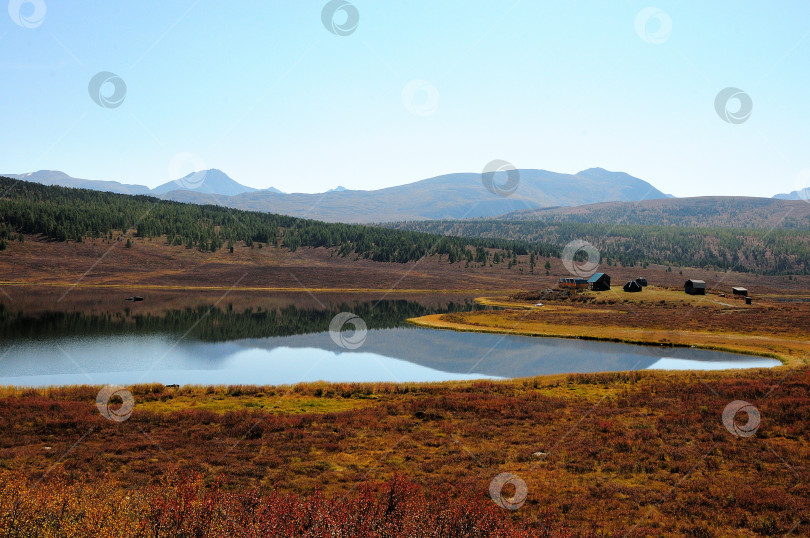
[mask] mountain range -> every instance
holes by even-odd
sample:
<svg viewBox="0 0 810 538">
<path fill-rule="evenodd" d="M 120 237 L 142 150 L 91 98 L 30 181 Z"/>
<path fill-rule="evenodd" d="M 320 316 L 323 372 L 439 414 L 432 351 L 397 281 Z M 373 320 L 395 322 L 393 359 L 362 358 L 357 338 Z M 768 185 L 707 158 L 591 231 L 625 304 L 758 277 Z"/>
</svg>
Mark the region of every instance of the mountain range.
<svg viewBox="0 0 810 538">
<path fill-rule="evenodd" d="M 213 169 L 196 172 L 151 189 L 143 185 L 75 178 L 63 172 L 43 170 L 26 174 L 4 174 L 8 177 L 49 185 L 153 196 L 187 203 L 212 204 L 241 209 L 256 210 L 333 222 L 375 223 L 400 221 L 502 217 L 508 219 L 535 219 L 548 221 L 611 222 L 642 224 L 754 227 L 805 227 L 810 204 L 786 206 L 783 201 L 810 199 L 810 188 L 768 198 L 712 197 L 677 199 L 660 191 L 649 183 L 625 173 L 592 168 L 572 175 L 534 169 L 517 170 L 513 192 L 503 192 L 510 176 L 505 172 L 495 174 L 488 191 L 480 173 L 447 174 L 403 185 L 374 190 L 351 190 L 340 186 L 323 193 L 284 193 L 274 188 L 259 190 L 240 184 L 221 171 Z"/>
<path fill-rule="evenodd" d="M 644 181 L 624 173 L 595 168 L 574 174 L 562 174 L 541 170 L 519 170 L 519 179 L 516 190 L 509 196 L 498 196 L 484 187 L 481 173 L 462 173 L 443 175 L 409 184 L 369 191 L 351 190 L 335 190 L 318 194 L 282 194 L 265 191 L 248 192 L 232 196 L 220 196 L 215 200 L 209 195 L 193 190 L 175 191 L 166 196 L 172 200 L 196 204 L 212 203 L 240 209 L 264 211 L 331 222 L 371 223 L 410 220 L 492 217 L 522 209 L 533 209 L 554 206 L 571 206 L 613 200 L 630 201 L 667 197 L 664 193 Z M 507 181 L 506 172 L 494 176 L 494 184 L 503 185 Z"/>
<path fill-rule="evenodd" d="M 122 194 L 163 195 L 179 190 L 194 190 L 201 193 L 230 196 L 258 190 L 240 184 L 218 169 L 210 169 L 202 171 L 193 172 L 179 179 L 170 181 L 151 189 L 143 185 L 133 184 L 126 184 L 115 181 L 92 180 L 73 177 L 61 171 L 44 170 L 22 174 L 1 174 L 6 177 L 48 185 L 104 191 Z M 266 191 L 280 193 L 281 191 L 271 187 Z"/>
<path fill-rule="evenodd" d="M 28 174 L 12 174 L 8 177 L 50 185 L 108 191 L 124 194 L 146 194 L 186 203 L 213 204 L 242 209 L 257 210 L 334 222 L 353 222 L 368 223 L 399 220 L 454 219 L 497 216 L 523 209 L 536 209 L 554 206 L 571 206 L 608 201 L 633 201 L 668 197 L 647 182 L 622 172 L 612 172 L 599 168 L 593 168 L 574 174 L 563 174 L 543 170 L 529 169 L 494 174 L 489 189 L 485 186 L 480 173 L 460 173 L 443 175 L 409 184 L 369 191 L 351 190 L 340 187 L 318 194 L 297 193 L 287 194 L 274 189 L 258 190 L 239 184 L 221 171 L 215 169 L 196 172 L 153 188 L 110 181 L 97 181 L 75 178 L 58 171 L 41 171 Z M 515 183 L 506 187 L 510 177 Z"/>
</svg>

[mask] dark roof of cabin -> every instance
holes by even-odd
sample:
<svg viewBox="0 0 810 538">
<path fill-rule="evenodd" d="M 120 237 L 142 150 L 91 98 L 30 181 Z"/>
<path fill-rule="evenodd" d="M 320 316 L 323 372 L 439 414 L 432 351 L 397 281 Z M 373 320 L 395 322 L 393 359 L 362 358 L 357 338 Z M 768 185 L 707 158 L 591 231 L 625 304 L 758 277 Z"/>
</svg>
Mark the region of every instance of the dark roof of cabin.
<svg viewBox="0 0 810 538">
<path fill-rule="evenodd" d="M 599 280 L 604 276 L 606 276 L 605 273 L 595 273 L 588 279 L 587 283 L 593 283 L 598 281 Z"/>
<path fill-rule="evenodd" d="M 747 288 L 741 287 L 732 287 L 733 290 L 743 291 L 747 291 Z"/>
<path fill-rule="evenodd" d="M 701 280 L 688 280 L 685 285 L 691 285 L 692 287 L 699 288 L 703 288 L 707 287 L 705 281 Z"/>
</svg>

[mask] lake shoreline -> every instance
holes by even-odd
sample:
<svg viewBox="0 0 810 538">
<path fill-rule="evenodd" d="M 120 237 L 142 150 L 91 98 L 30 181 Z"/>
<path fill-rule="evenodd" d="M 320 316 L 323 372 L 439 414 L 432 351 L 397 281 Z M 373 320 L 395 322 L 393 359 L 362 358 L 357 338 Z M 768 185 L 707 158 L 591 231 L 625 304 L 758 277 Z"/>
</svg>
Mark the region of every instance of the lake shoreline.
<svg viewBox="0 0 810 538">
<path fill-rule="evenodd" d="M 726 352 L 779 360 L 784 367 L 806 366 L 810 357 L 810 342 L 796 331 L 805 317 L 810 321 L 810 309 L 797 310 L 800 316 L 784 321 L 779 333 L 750 330 L 759 320 L 770 321 L 774 316 L 768 313 L 778 308 L 763 300 L 754 308 L 720 302 L 709 296 L 697 300 L 673 290 L 654 289 L 646 295 L 610 292 L 601 295 L 591 292 L 575 295 L 571 301 L 549 301 L 540 307 L 535 306 L 535 301 L 517 300 L 511 297 L 478 297 L 475 302 L 487 306 L 498 306 L 498 310 L 428 315 L 408 319 L 408 323 L 418 327 L 445 330 L 609 342 L 667 348 L 690 348 Z M 677 308 L 687 311 L 687 317 L 681 311 L 679 320 L 672 311 Z M 649 295 L 660 303 L 644 302 Z M 702 323 L 711 330 L 695 330 Z M 698 324 L 690 316 L 701 319 Z"/>
<path fill-rule="evenodd" d="M 720 346 L 699 346 L 680 343 L 662 343 L 649 340 L 638 340 L 622 338 L 600 337 L 581 335 L 542 333 L 527 331 L 515 331 L 446 322 L 442 320 L 443 314 L 438 314 L 408 319 L 407 321 L 410 325 L 420 328 L 461 332 L 469 332 L 491 334 L 501 334 L 513 336 L 523 336 L 537 338 L 558 338 L 563 339 L 625 344 L 649 347 L 692 349 L 699 349 L 729 353 L 737 355 L 745 355 L 778 360 L 786 366 L 786 359 L 776 354 L 766 354 Z"/>
</svg>

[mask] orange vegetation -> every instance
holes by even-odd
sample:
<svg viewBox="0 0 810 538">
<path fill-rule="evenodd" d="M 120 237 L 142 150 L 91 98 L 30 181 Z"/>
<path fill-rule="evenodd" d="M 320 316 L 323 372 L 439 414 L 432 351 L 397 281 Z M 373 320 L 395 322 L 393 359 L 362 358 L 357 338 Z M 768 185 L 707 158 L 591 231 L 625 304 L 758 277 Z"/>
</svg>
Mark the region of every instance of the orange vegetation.
<svg viewBox="0 0 810 538">
<path fill-rule="evenodd" d="M 290 499 L 289 526 L 316 521 L 328 514 L 368 525 L 404 525 L 403 512 L 416 527 L 396 526 L 388 532 L 316 525 L 310 535 L 326 535 L 332 530 L 370 536 L 419 535 L 424 528 L 444 529 L 438 521 L 454 520 L 455 535 L 466 535 L 472 512 L 483 536 L 497 529 L 541 535 L 567 529 L 576 535 L 739 535 L 808 532 L 810 397 L 810 371 L 782 369 L 697 373 L 642 372 L 559 376 L 509 381 L 414 385 L 326 384 L 277 387 L 166 388 L 158 385 L 132 387 L 136 406 L 130 419 L 121 423 L 105 420 L 95 408 L 96 387 L 0 391 L 0 466 L 23 474 L 29 481 L 9 480 L 0 497 L 0 521 L 26 535 L 64 518 L 101 518 L 112 529 L 136 529 L 162 522 L 184 535 L 198 535 L 177 523 L 191 517 L 227 526 L 231 516 L 240 526 L 273 517 L 275 498 Z M 525 505 L 512 512 L 499 508 L 488 498 L 491 479 L 505 471 L 525 480 L 528 493 Z M 761 414 L 761 424 L 753 437 L 739 437 L 724 426 L 720 415 L 734 399 L 750 402 Z M 190 491 L 163 479 L 174 472 L 193 477 Z M 173 399 L 196 400 L 198 409 L 174 410 Z M 276 400 L 278 408 L 250 406 L 252 400 Z M 84 492 L 102 487 L 104 501 Z M 383 496 L 366 501 L 365 486 Z M 404 499 L 389 511 L 391 494 Z M 294 410 L 299 402 L 310 402 L 305 412 Z M 402 479 L 398 494 L 387 490 Z M 117 512 L 104 503 L 123 503 Z"/>
</svg>

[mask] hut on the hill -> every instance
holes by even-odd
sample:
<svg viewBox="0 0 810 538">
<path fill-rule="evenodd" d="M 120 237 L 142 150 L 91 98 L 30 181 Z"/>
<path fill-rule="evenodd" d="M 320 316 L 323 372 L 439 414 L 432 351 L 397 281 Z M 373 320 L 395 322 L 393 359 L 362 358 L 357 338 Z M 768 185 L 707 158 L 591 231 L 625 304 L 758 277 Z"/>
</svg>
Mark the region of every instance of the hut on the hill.
<svg viewBox="0 0 810 538">
<path fill-rule="evenodd" d="M 588 280 L 588 285 L 590 290 L 595 291 L 610 291 L 610 276 L 604 273 L 594 273 Z"/>
<path fill-rule="evenodd" d="M 746 288 L 740 287 L 732 287 L 732 289 L 733 295 L 738 296 L 746 296 L 748 295 L 748 291 Z"/>
<path fill-rule="evenodd" d="M 706 285 L 705 281 L 701 280 L 687 280 L 684 287 L 687 294 L 694 295 L 705 295 L 706 289 Z"/>
<path fill-rule="evenodd" d="M 636 280 L 631 280 L 624 285 L 623 288 L 625 292 L 641 292 L 643 288 L 640 283 Z"/>
</svg>

